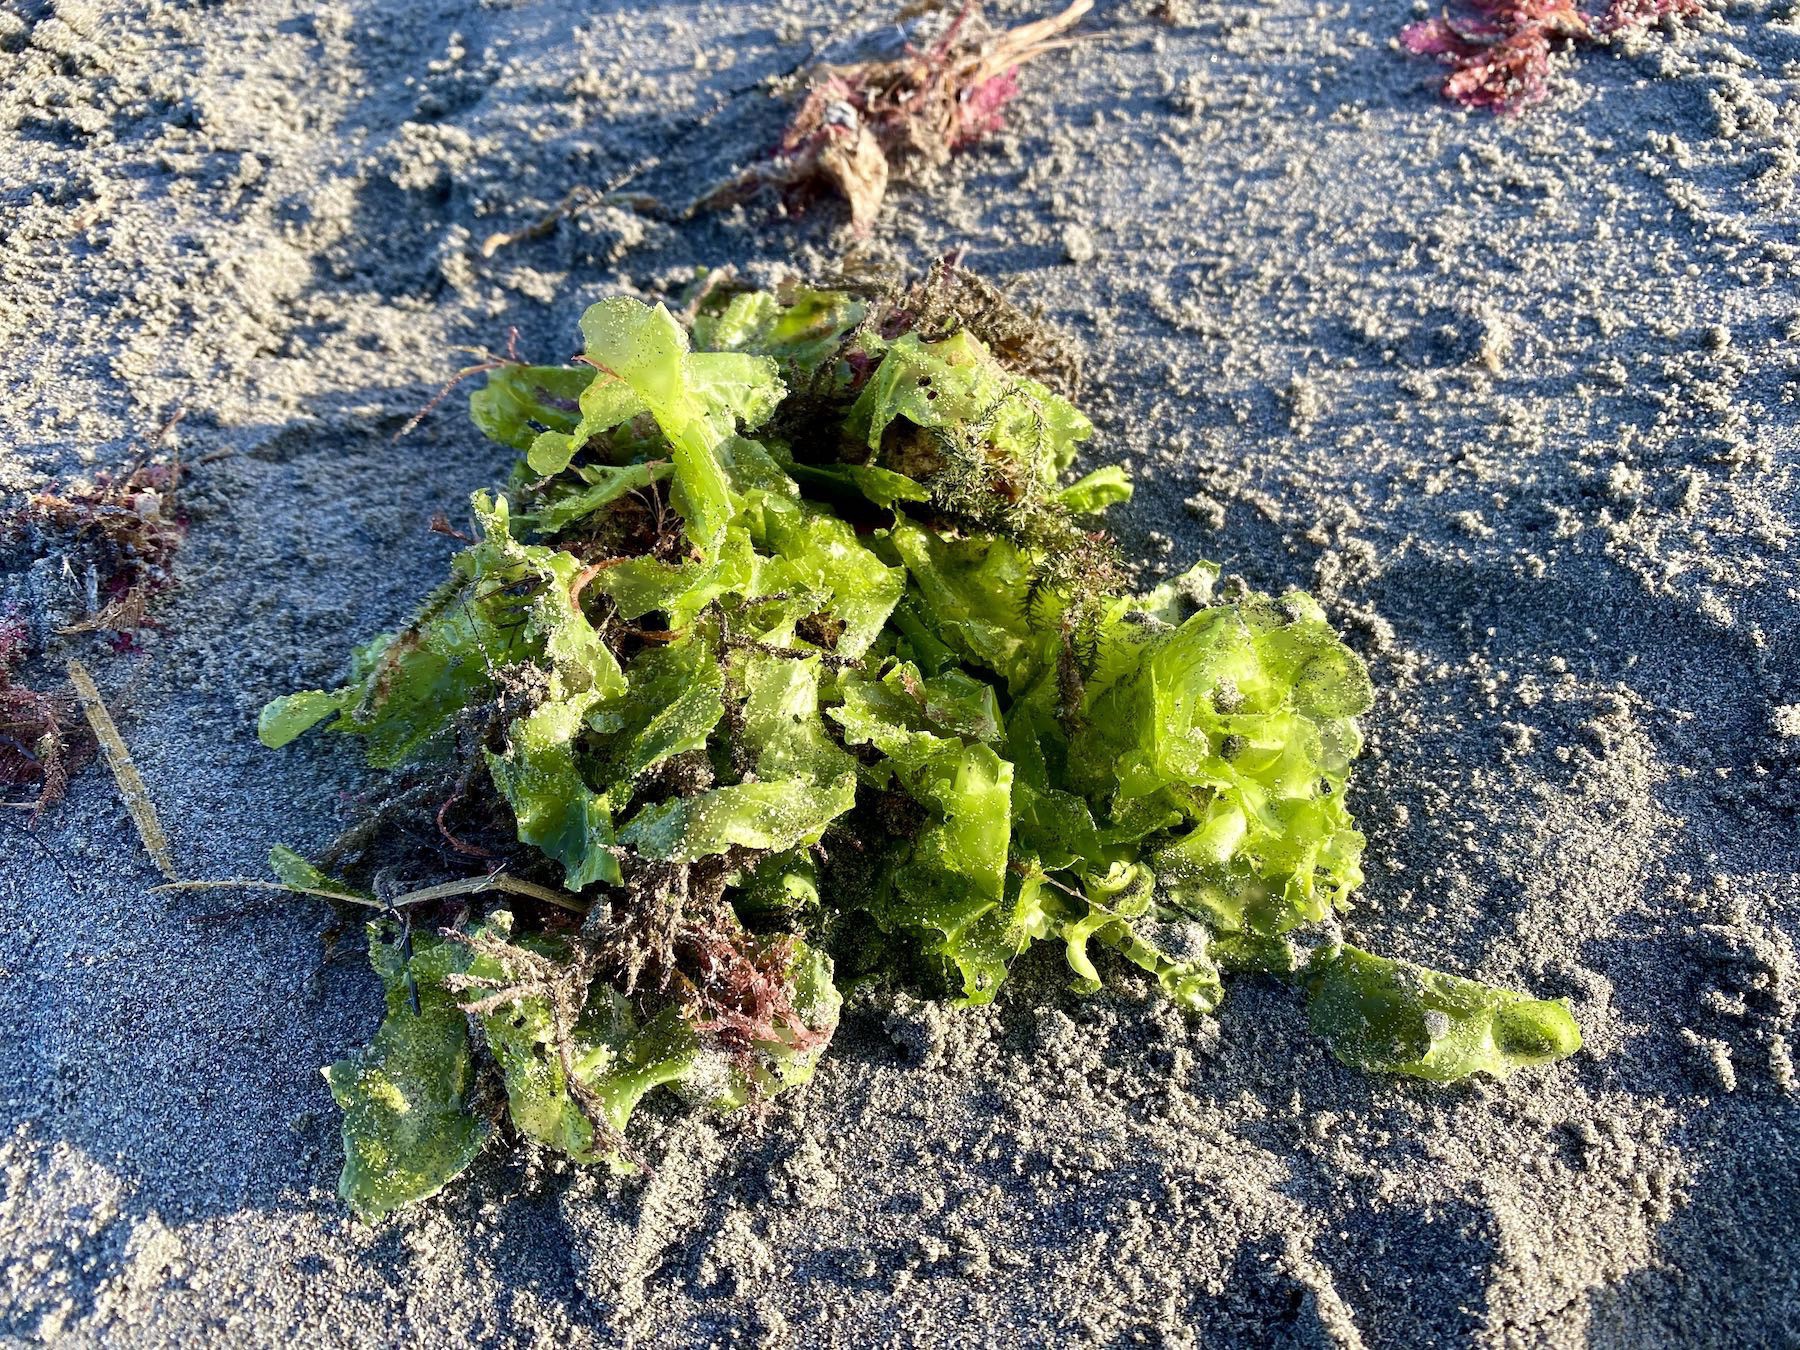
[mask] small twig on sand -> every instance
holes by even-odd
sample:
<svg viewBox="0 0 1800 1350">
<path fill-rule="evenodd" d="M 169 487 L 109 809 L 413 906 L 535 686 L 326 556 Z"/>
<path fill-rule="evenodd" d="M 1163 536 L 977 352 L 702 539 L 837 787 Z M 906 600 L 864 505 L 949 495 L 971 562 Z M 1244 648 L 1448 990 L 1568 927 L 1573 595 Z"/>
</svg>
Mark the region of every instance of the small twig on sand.
<svg viewBox="0 0 1800 1350">
<path fill-rule="evenodd" d="M 582 206 L 617 206 L 649 219 L 665 218 L 668 213 L 656 199 L 646 194 L 621 193 L 597 191 L 584 185 L 577 185 L 556 205 L 530 224 L 513 231 L 494 232 L 485 238 L 479 251 L 483 259 L 491 258 L 500 249 L 546 236 L 556 228 L 560 221 Z"/>
<path fill-rule="evenodd" d="M 475 375 L 501 369 L 507 366 L 523 364 L 517 353 L 519 329 L 515 326 L 508 329 L 507 356 L 494 357 L 484 351 L 475 351 L 485 359 L 456 372 L 442 385 L 429 401 L 390 437 L 390 444 L 397 442 L 419 426 L 431 412 L 435 410 L 462 381 Z"/>
<path fill-rule="evenodd" d="M 85 893 L 79 879 L 65 864 L 53 848 L 39 836 L 29 823 L 23 823 L 5 816 L 0 816 L 0 822 L 25 835 L 62 876 L 76 895 L 81 896 Z M 0 806 L 23 810 L 35 810 L 32 803 L 0 803 Z"/>
<path fill-rule="evenodd" d="M 588 906 L 573 895 L 502 873 L 496 873 L 438 884 L 406 893 L 390 901 L 381 901 L 359 894 L 295 886 L 280 882 L 260 879 L 235 879 L 178 881 L 152 888 L 153 893 L 161 893 L 219 889 L 271 890 L 305 894 L 381 911 L 486 891 L 500 891 L 529 897 L 575 913 L 587 913 Z"/>
<path fill-rule="evenodd" d="M 187 415 L 186 406 L 178 405 L 145 443 L 119 481 L 129 487 L 142 469 L 146 467 L 155 451 Z M 176 479 L 179 480 L 179 457 L 177 461 Z"/>
<path fill-rule="evenodd" d="M 67 665 L 67 671 L 87 720 L 106 758 L 125 804 L 149 856 L 166 877 L 175 880 L 178 874 L 167 837 L 163 830 L 146 787 L 89 672 L 80 661 L 71 658 Z"/>
<path fill-rule="evenodd" d="M 233 878 L 214 880 L 194 880 L 176 881 L 151 888 L 152 894 L 222 889 L 242 889 L 304 894 L 364 907 L 384 910 L 389 907 L 366 896 L 343 892 L 295 886 L 280 882 L 251 878 Z"/>
</svg>

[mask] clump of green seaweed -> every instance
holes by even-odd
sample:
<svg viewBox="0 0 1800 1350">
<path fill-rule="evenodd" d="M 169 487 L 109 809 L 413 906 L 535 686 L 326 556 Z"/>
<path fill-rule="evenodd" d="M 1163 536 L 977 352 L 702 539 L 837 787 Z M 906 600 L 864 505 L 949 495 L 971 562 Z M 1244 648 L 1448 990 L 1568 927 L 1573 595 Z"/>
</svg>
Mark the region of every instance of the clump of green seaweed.
<svg viewBox="0 0 1800 1350">
<path fill-rule="evenodd" d="M 1280 974 L 1308 992 L 1312 1025 L 1344 1063 L 1444 1081 L 1560 1059 L 1581 1043 L 1566 1007 L 1365 953 L 1340 942 L 1333 922 L 1363 878 L 1346 792 L 1372 683 L 1311 598 L 1223 586 L 1209 563 L 1139 595 L 1098 517 L 1131 493 L 1117 466 L 1066 481 L 1091 424 L 1061 392 L 1068 354 L 967 273 L 942 266 L 912 290 L 698 287 L 682 315 L 620 297 L 583 315 L 584 357 L 566 368 L 498 363 L 470 401 L 476 425 L 520 456 L 504 489 L 474 495 L 476 533 L 408 627 L 359 646 L 343 688 L 286 695 L 264 709 L 259 734 L 274 748 L 318 725 L 360 739 L 371 766 L 398 774 L 394 794 L 321 860 L 332 871 L 386 877 L 382 850 L 481 860 L 489 877 L 401 896 L 356 887 L 280 848 L 272 861 L 285 884 L 378 908 L 368 932 L 388 1011 L 372 1045 L 327 1072 L 345 1121 L 344 1199 L 368 1219 L 433 1193 L 470 1163 L 490 1132 L 479 1081 L 498 1081 L 514 1131 L 580 1160 L 636 1165 L 627 1125 L 636 1103 L 659 1085 L 717 1110 L 739 1107 L 807 1081 L 833 1034 L 840 1004 L 831 953 L 854 975 L 905 968 L 965 1004 L 988 1003 L 1033 942 L 1060 943 L 1081 991 L 1135 965 L 1191 1013 L 1211 1013 L 1234 972 Z M 492 883 L 507 907 L 475 902 Z"/>
</svg>

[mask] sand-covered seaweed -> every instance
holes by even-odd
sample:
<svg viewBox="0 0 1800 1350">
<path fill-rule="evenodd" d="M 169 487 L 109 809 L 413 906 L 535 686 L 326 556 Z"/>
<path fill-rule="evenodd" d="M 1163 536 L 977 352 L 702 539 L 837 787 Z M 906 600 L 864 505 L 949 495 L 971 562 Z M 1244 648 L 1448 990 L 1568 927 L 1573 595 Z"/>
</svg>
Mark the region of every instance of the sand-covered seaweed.
<svg viewBox="0 0 1800 1350">
<path fill-rule="evenodd" d="M 1360 883 L 1363 843 L 1346 800 L 1372 681 L 1309 596 L 1255 593 L 1206 564 L 1139 594 L 1098 519 L 1132 490 L 1117 466 L 1068 480 L 1092 425 L 1065 395 L 1029 373 L 1055 345 L 1021 341 L 1022 317 L 943 266 L 917 287 L 753 290 L 716 278 L 698 284 L 683 314 L 620 297 L 587 310 L 581 362 L 564 368 L 497 363 L 470 402 L 477 425 L 521 456 L 504 489 L 474 495 L 475 535 L 409 626 L 358 647 L 343 687 L 285 695 L 264 709 L 259 731 L 276 748 L 318 725 L 361 741 L 371 764 L 411 783 L 393 798 L 456 856 L 476 855 L 563 898 L 480 911 L 460 886 L 438 903 L 382 895 L 376 859 L 419 852 L 402 831 L 363 831 L 329 863 L 374 878 L 366 892 L 281 852 L 277 872 L 305 891 L 369 896 L 371 949 L 390 995 L 375 1045 L 329 1074 L 346 1118 L 345 1199 L 368 1218 L 436 1191 L 480 1146 L 470 1058 L 494 1066 L 516 1132 L 584 1161 L 637 1162 L 626 1127 L 640 1097 L 666 1083 L 692 1102 L 728 1110 L 806 1082 L 832 1036 L 841 999 L 833 980 L 905 975 L 967 1005 L 989 1002 L 1031 943 L 1060 943 L 1079 990 L 1096 990 L 1129 964 L 1196 1016 L 1213 1011 L 1232 973 L 1280 974 L 1310 992 L 1313 1025 L 1346 1063 L 1447 1081 L 1571 1054 L 1581 1041 L 1567 1007 L 1369 955 L 1341 943 L 1335 921 Z"/>
</svg>

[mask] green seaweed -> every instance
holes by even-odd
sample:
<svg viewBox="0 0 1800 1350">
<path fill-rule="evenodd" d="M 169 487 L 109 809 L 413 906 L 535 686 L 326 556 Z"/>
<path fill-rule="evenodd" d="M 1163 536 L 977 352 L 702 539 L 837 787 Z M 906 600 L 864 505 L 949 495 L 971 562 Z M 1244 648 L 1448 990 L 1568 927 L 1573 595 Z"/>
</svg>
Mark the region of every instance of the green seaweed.
<svg viewBox="0 0 1800 1350">
<path fill-rule="evenodd" d="M 1537 998 L 1345 947 L 1316 962 L 1307 979 L 1310 1024 L 1345 1064 L 1376 1071 L 1402 1073 L 1439 1082 L 1452 1082 L 1478 1072 L 1502 1079 L 1517 1069 L 1552 1062 L 1576 1051 L 1582 1039 L 1565 1002 Z"/>
<path fill-rule="evenodd" d="M 370 1045 L 353 1058 L 339 1061 L 325 1071 L 333 1097 L 344 1113 L 342 1132 L 346 1157 L 339 1192 L 358 1216 L 369 1222 L 436 1193 L 472 1162 L 485 1142 L 486 1128 L 468 1108 L 475 1073 L 467 1019 L 442 982 L 457 958 L 455 946 L 431 937 L 414 937 L 407 947 L 386 937 L 381 923 L 369 924 L 371 961 L 385 989 L 386 1014 Z"/>
<path fill-rule="evenodd" d="M 988 1003 L 1033 943 L 1057 945 L 1079 991 L 1094 993 L 1133 968 L 1190 1013 L 1211 1013 L 1234 975 L 1285 977 L 1307 990 L 1313 1027 L 1347 1065 L 1441 1081 L 1547 1063 L 1581 1044 L 1567 1007 L 1343 947 L 1299 940 L 1345 913 L 1362 879 L 1363 843 L 1348 802 L 1374 685 L 1311 597 L 1222 589 L 1211 563 L 1133 595 L 1094 515 L 1129 499 L 1130 480 L 1112 465 L 1067 482 L 1092 427 L 1069 400 L 1003 359 L 940 302 L 792 288 L 703 295 L 687 328 L 665 307 L 605 300 L 583 316 L 584 365 L 494 367 L 470 404 L 477 426 L 521 457 L 505 491 L 474 495 L 475 538 L 408 627 L 357 648 L 342 688 L 292 693 L 264 709 L 258 734 L 276 747 L 319 725 L 359 738 L 373 767 L 400 768 L 439 793 L 435 821 L 455 850 L 561 884 L 551 907 L 420 909 L 454 939 L 372 937 L 389 1013 L 369 1050 L 329 1071 L 346 1122 L 345 1198 L 367 1218 L 433 1192 L 471 1158 L 485 1134 L 466 1108 L 478 1065 L 491 1066 L 517 1134 L 582 1161 L 631 1165 L 630 1116 L 657 1086 L 724 1110 L 795 1088 L 810 1077 L 835 1028 L 840 1001 L 827 948 L 900 957 L 959 1003 Z M 374 902 L 375 887 L 355 892 L 283 849 L 273 863 L 287 885 Z M 464 844 L 444 826 L 450 810 L 475 816 L 484 845 Z"/>
</svg>

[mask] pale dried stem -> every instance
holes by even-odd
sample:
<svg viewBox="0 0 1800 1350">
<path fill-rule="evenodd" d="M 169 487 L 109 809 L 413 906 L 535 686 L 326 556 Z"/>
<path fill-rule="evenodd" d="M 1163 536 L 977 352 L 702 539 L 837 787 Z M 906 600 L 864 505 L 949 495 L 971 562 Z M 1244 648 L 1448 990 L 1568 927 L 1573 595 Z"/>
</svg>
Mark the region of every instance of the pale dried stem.
<svg viewBox="0 0 1800 1350">
<path fill-rule="evenodd" d="M 230 888 L 280 891 L 310 895 L 382 911 L 475 893 L 499 891 L 533 898 L 574 913 L 586 913 L 589 906 L 570 894 L 502 873 L 442 883 L 407 893 L 386 902 L 359 894 L 293 886 L 281 882 L 256 879 L 236 879 L 180 881 L 152 888 L 154 893 Z"/>
<path fill-rule="evenodd" d="M 168 840 L 158 818 L 146 786 L 89 672 L 79 660 L 69 659 L 67 671 L 89 725 L 102 749 L 122 797 L 147 853 L 163 874 L 174 881 L 178 874 Z"/>
</svg>

